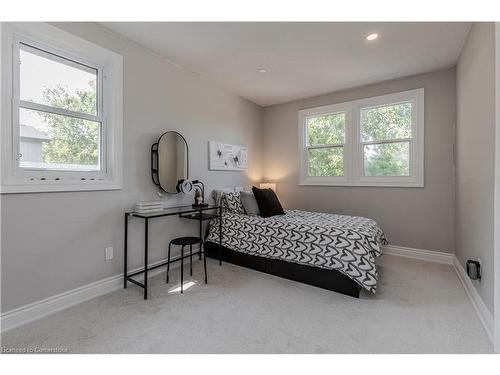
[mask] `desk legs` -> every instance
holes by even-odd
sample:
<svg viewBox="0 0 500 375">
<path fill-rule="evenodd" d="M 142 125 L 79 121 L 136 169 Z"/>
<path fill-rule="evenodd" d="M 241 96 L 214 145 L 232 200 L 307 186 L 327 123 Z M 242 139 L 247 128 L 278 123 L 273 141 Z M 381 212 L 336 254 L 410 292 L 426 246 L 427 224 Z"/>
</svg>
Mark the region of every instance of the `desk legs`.
<svg viewBox="0 0 500 375">
<path fill-rule="evenodd" d="M 220 207 L 219 210 L 219 250 L 219 264 L 221 267 L 222 263 L 222 207 Z"/>
<path fill-rule="evenodd" d="M 167 264 L 167 271 L 169 262 L 164 262 L 151 267 L 148 270 L 148 253 L 149 225 L 149 221 L 147 217 L 144 218 L 144 271 L 137 271 L 128 273 L 128 224 L 129 214 L 126 213 L 124 220 L 124 280 L 124 288 L 127 288 L 127 282 L 129 281 L 144 288 L 144 299 L 148 299 L 148 271 Z M 202 251 L 204 256 L 205 280 L 207 284 L 206 261 L 206 257 L 203 238 L 201 213 L 200 211 L 199 232 L 201 241 L 199 255 L 201 261 Z M 219 265 L 222 265 L 222 209 L 220 206 L 219 211 Z M 133 279 L 132 277 L 140 273 L 144 273 L 144 280 L 143 284 Z"/>
<path fill-rule="evenodd" d="M 144 236 L 145 234 L 144 243 L 144 293 L 144 297 L 145 301 L 147 299 L 148 285 L 148 218 L 145 218 L 145 231 Z"/>
<path fill-rule="evenodd" d="M 204 268 L 205 280 L 205 284 L 207 284 L 207 275 L 206 258 L 206 254 L 204 246 L 203 248 L 203 254 Z"/>
<path fill-rule="evenodd" d="M 125 222 L 124 229 L 125 227 L 124 234 L 124 288 L 127 288 L 127 270 L 128 266 L 127 262 L 128 242 L 128 214 L 125 214 Z"/>
<path fill-rule="evenodd" d="M 200 215 L 199 224 L 199 236 L 201 241 L 200 245 L 199 260 L 203 259 L 202 258 L 202 254 L 201 253 L 203 240 L 202 233 L 202 221 L 201 217 L 202 213 L 200 210 L 199 215 Z"/>
</svg>

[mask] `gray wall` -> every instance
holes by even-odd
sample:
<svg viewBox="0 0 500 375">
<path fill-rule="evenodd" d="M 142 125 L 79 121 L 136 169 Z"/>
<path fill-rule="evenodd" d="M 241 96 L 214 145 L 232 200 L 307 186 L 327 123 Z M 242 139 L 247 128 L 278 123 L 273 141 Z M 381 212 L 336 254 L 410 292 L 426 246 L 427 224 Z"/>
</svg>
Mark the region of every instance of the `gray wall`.
<svg viewBox="0 0 500 375">
<path fill-rule="evenodd" d="M 387 234 L 391 244 L 437 251 L 454 252 L 453 142 L 456 111 L 455 104 L 455 70 L 453 68 L 435 72 L 338 92 L 265 108 L 264 117 L 265 160 L 264 173 L 266 178 L 277 183 L 278 194 L 287 208 L 297 208 L 316 211 L 365 216 L 375 219 Z M 298 186 L 298 137 L 297 112 L 303 109 L 418 88 L 425 88 L 425 188 L 342 187 L 328 186 Z"/>
<path fill-rule="evenodd" d="M 157 190 L 150 178 L 149 151 L 151 145 L 163 131 L 171 129 L 180 131 L 187 139 L 190 150 L 190 175 L 206 181 L 208 191 L 215 187 L 246 185 L 261 178 L 262 131 L 263 113 L 260 107 L 218 88 L 174 66 L 137 45 L 95 24 L 58 24 L 59 27 L 123 55 L 124 60 L 124 188 L 120 191 L 50 193 L 2 195 L 2 250 L 1 259 L 2 311 L 6 311 L 122 272 L 123 211 L 132 207 L 137 200 L 153 199 Z M 249 172 L 222 172 L 208 171 L 208 140 L 247 145 L 249 149 Z M 196 224 L 173 217 L 158 220 L 151 224 L 151 262 L 165 257 L 165 246 L 169 238 L 186 233 L 196 233 Z M 132 267 L 140 265 L 143 241 L 142 228 L 136 224 L 131 229 Z M 104 262 L 104 248 L 108 246 L 114 246 L 115 257 L 113 261 Z M 178 203 L 176 198 L 169 198 L 172 204 Z"/>
<path fill-rule="evenodd" d="M 494 173 L 495 151 L 495 36 L 493 23 L 475 23 L 470 32 L 457 66 L 457 99 L 456 158 L 457 167 L 456 184 L 456 255 L 463 265 L 468 258 L 482 258 L 483 278 L 480 282 L 473 282 L 487 307 L 493 312 L 493 293 L 494 215 Z"/>
</svg>

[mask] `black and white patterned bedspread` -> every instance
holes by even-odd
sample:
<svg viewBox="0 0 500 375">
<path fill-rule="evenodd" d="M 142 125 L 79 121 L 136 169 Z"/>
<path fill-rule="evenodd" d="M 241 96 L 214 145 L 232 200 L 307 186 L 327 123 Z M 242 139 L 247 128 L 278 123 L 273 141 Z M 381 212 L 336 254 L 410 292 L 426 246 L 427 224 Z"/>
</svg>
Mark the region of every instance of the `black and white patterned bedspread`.
<svg viewBox="0 0 500 375">
<path fill-rule="evenodd" d="M 369 218 L 292 210 L 283 215 L 266 218 L 241 214 L 223 213 L 223 231 L 222 245 L 233 250 L 253 255 L 279 259 L 291 262 L 324 268 L 337 270 L 344 274 L 372 293 L 376 292 L 378 274 L 374 258 L 382 254 L 381 246 L 387 244 L 385 235 L 376 222 Z M 207 241 L 219 243 L 218 219 L 213 219 L 211 223 Z"/>
</svg>

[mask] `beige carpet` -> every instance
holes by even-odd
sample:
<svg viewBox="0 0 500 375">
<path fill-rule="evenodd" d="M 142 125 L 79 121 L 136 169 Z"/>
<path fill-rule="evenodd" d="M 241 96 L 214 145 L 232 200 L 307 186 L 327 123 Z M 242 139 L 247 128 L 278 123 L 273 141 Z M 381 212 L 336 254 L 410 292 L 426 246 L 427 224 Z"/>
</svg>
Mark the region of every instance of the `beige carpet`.
<svg viewBox="0 0 500 375">
<path fill-rule="evenodd" d="M 81 304 L 33 323 L 2 334 L 2 347 L 41 347 L 66 348 L 73 353 L 491 353 L 492 347 L 452 266 L 436 264 L 386 255 L 379 259 L 379 290 L 377 295 L 362 294 L 361 298 L 357 299 L 228 264 L 219 267 L 213 259 L 209 261 L 209 285 L 203 285 L 201 263 L 196 263 L 193 278 L 187 277 L 186 286 L 195 283 L 182 295 L 175 290 L 179 279 L 179 268 L 173 271 L 170 285 L 164 284 L 164 273 L 151 279 L 150 300 L 142 300 L 142 290 L 133 286 Z"/>
</svg>

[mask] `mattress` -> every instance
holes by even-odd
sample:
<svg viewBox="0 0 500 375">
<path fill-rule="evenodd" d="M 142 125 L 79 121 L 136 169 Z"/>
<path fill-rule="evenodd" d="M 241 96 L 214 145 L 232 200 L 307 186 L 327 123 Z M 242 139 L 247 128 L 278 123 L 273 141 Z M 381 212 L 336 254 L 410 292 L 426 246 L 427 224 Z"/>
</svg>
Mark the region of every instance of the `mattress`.
<svg viewBox="0 0 500 375">
<path fill-rule="evenodd" d="M 290 262 L 339 271 L 347 276 L 371 293 L 376 293 L 378 274 L 374 258 L 382 254 L 382 246 L 388 243 L 385 234 L 374 220 L 362 217 L 312 212 L 297 210 L 287 210 L 284 215 L 279 215 L 266 218 L 225 212 L 222 217 L 222 245 L 232 250 L 252 255 L 278 259 Z M 212 219 L 207 240 L 219 244 L 219 219 Z"/>
</svg>

